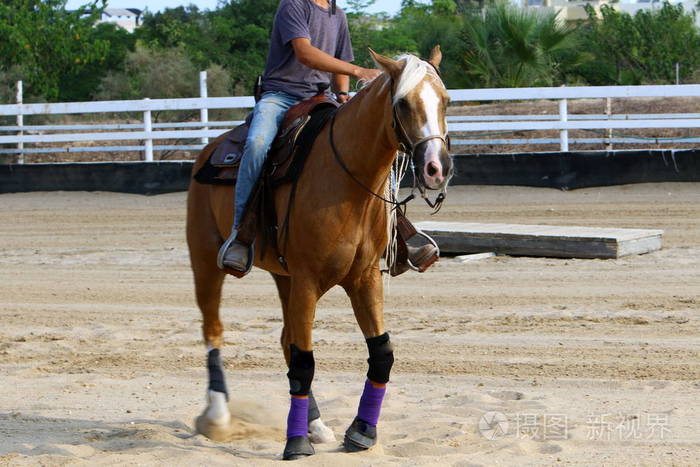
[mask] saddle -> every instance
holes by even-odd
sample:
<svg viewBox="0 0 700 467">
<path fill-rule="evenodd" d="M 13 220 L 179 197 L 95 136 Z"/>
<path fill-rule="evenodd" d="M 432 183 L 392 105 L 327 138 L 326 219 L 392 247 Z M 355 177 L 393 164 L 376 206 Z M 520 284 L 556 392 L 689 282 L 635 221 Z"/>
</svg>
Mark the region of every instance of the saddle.
<svg viewBox="0 0 700 467">
<path fill-rule="evenodd" d="M 335 110 L 339 107 L 339 103 L 322 94 L 302 101 L 289 109 L 272 144 L 262 172 L 262 178 L 275 185 L 292 181 L 300 174 L 305 160 L 318 133 Z M 208 160 L 193 177 L 199 182 L 205 184 L 235 185 L 239 168 L 252 118 L 252 113 L 247 116 L 244 123 L 221 136 L 213 144 L 219 144 Z"/>
</svg>

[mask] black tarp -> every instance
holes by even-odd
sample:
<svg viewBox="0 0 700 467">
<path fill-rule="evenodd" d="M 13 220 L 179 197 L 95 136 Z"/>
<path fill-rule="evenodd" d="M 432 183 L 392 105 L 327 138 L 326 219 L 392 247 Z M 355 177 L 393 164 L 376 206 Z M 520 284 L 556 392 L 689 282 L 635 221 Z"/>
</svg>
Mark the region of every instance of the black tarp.
<svg viewBox="0 0 700 467">
<path fill-rule="evenodd" d="M 694 150 L 642 150 L 501 154 L 467 154 L 454 156 L 455 172 L 452 185 L 514 185 L 565 189 L 653 182 L 700 182 L 700 149 Z M 108 191 L 147 194 L 155 194 L 187 190 L 192 165 L 192 161 L 159 161 L 155 162 L 102 162 L 0 165 L 0 193 L 36 191 Z M 410 184 L 410 175 L 403 182 Z"/>
</svg>

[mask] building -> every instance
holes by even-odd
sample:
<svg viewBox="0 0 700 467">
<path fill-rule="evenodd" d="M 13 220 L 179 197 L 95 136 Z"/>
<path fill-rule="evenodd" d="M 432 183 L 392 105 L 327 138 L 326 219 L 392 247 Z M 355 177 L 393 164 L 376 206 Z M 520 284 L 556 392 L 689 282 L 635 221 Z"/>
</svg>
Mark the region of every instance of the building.
<svg viewBox="0 0 700 467">
<path fill-rule="evenodd" d="M 134 8 L 123 9 L 111 8 L 105 8 L 102 13 L 101 19 L 97 23 L 110 23 L 115 24 L 123 28 L 132 34 L 136 28 L 141 25 L 141 20 L 142 10 Z"/>
<path fill-rule="evenodd" d="M 658 0 L 624 0 L 617 2 L 605 0 L 579 1 L 555 0 L 514 0 L 520 5 L 524 7 L 546 8 L 558 12 L 560 20 L 570 21 L 585 20 L 588 18 L 584 8 L 585 4 L 589 4 L 598 12 L 602 4 L 607 4 L 619 11 L 632 15 L 641 10 L 651 10 L 661 8 L 662 2 Z M 689 0 L 683 1 L 675 0 L 671 0 L 670 4 L 681 4 L 686 12 L 693 12 L 696 8 L 696 0 Z M 697 14 L 695 21 L 700 28 L 700 14 Z"/>
</svg>

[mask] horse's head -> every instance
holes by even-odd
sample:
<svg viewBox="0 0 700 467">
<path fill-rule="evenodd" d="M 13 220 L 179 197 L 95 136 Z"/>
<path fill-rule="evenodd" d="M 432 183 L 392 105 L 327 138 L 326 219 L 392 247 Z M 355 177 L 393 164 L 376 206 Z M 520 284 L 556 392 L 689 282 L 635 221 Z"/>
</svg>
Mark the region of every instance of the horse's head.
<svg viewBox="0 0 700 467">
<path fill-rule="evenodd" d="M 395 60 L 370 51 L 376 63 L 392 78 L 392 89 L 393 123 L 399 143 L 399 149 L 411 155 L 415 170 L 415 174 L 422 189 L 444 190 L 453 173 L 453 163 L 448 151 L 449 142 L 447 134 L 446 112 L 449 96 L 438 71 L 442 56 L 439 45 L 432 50 L 431 56 L 426 62 L 412 55 L 402 55 Z"/>
</svg>

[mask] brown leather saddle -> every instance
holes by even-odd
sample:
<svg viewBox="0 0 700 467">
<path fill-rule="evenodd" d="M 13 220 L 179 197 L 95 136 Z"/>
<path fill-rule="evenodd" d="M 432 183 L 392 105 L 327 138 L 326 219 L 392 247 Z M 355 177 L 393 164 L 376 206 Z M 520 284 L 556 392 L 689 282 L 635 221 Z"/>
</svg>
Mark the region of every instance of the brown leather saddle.
<svg viewBox="0 0 700 467">
<path fill-rule="evenodd" d="M 321 130 L 329 113 L 327 109 L 334 110 L 339 106 L 338 102 L 323 95 L 319 95 L 302 101 L 298 104 L 289 109 L 283 120 L 278 133 L 270 149 L 263 171 L 262 177 L 266 178 L 268 182 L 279 184 L 285 179 L 293 166 L 300 163 L 300 158 L 307 155 L 318 131 L 314 134 L 312 130 Z M 222 136 L 219 144 L 207 162 L 195 175 L 195 179 L 201 183 L 214 184 L 234 185 L 236 180 L 251 121 L 252 114 L 247 117 L 245 122 Z M 309 125 L 316 115 L 318 116 L 316 125 Z M 300 138 L 306 128 L 306 138 Z"/>
</svg>

